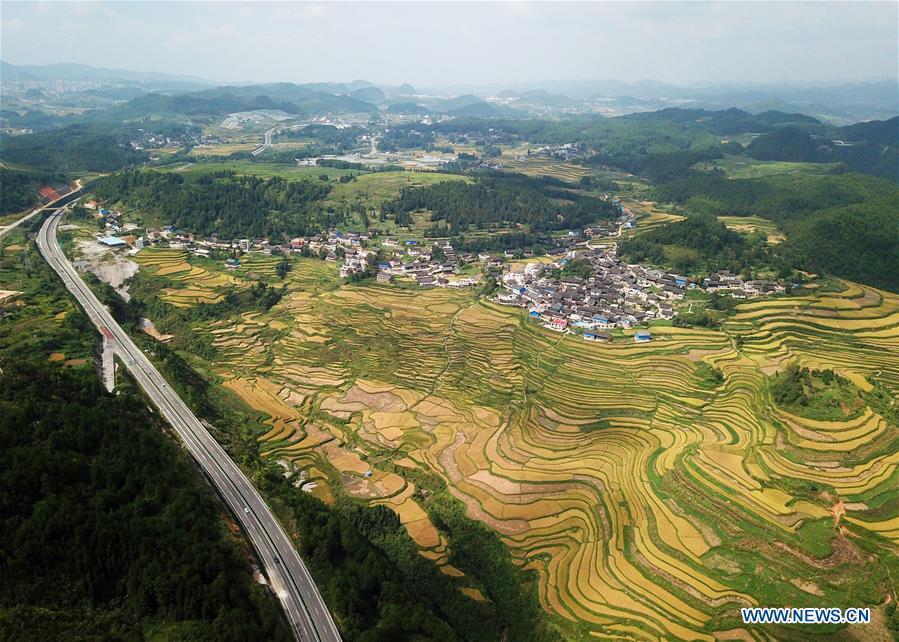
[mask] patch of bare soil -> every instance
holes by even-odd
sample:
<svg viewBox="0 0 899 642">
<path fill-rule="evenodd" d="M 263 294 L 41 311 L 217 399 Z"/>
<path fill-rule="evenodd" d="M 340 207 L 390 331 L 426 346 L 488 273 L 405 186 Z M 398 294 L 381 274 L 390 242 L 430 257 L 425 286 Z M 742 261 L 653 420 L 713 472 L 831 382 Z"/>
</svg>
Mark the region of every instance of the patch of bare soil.
<svg viewBox="0 0 899 642">
<path fill-rule="evenodd" d="M 870 622 L 866 624 L 860 624 L 848 625 L 845 631 L 845 638 L 859 642 L 893 642 L 897 639 L 888 627 L 885 609 L 890 602 L 889 596 L 883 605 L 876 607 L 871 607 L 870 613 L 871 617 Z"/>
<path fill-rule="evenodd" d="M 803 591 L 818 596 L 824 596 L 824 594 L 814 582 L 806 581 L 796 578 L 789 580 L 791 584 Z"/>
<path fill-rule="evenodd" d="M 114 288 L 126 302 L 130 300 L 130 295 L 127 290 L 126 282 L 138 272 L 139 268 L 138 264 L 130 260 L 123 255 L 93 240 L 89 241 L 81 239 L 77 241 L 79 255 L 76 264 L 81 271 L 89 271 L 102 281 Z"/>
<path fill-rule="evenodd" d="M 834 526 L 838 526 L 841 517 L 845 515 L 846 510 L 844 502 L 842 500 L 838 500 L 830 509 L 832 514 L 834 518 Z"/>
<path fill-rule="evenodd" d="M 150 319 L 146 318 L 142 318 L 140 322 L 141 330 L 150 336 L 159 341 L 164 343 L 170 341 L 173 337 L 173 335 L 165 334 L 160 333 Z"/>
<path fill-rule="evenodd" d="M 21 293 L 20 291 L 8 290 L 0 290 L 0 302 L 13 297 Z"/>
</svg>

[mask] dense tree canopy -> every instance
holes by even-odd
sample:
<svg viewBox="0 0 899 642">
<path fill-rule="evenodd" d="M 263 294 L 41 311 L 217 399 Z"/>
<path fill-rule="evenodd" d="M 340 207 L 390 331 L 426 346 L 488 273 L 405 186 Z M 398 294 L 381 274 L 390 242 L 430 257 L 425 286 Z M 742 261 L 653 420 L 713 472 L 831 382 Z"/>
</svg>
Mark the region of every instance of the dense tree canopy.
<svg viewBox="0 0 899 642">
<path fill-rule="evenodd" d="M 73 125 L 61 129 L 32 134 L 3 138 L 0 142 L 0 159 L 10 163 L 60 173 L 83 171 L 105 172 L 146 161 L 149 157 L 146 152 L 134 149 L 130 144 L 130 137 L 124 129 L 89 125 Z"/>
<path fill-rule="evenodd" d="M 36 203 L 39 199 L 38 191 L 41 186 L 53 183 L 65 183 L 62 176 L 48 172 L 0 168 L 0 215 L 12 212 L 19 212 Z"/>
<path fill-rule="evenodd" d="M 764 160 L 816 162 L 823 163 L 841 163 L 850 170 L 899 181 L 899 117 L 884 121 L 874 121 L 870 123 L 861 123 L 836 130 L 826 130 L 824 134 L 814 135 L 796 127 L 786 127 L 761 136 L 752 141 L 745 152 L 754 159 Z"/>
<path fill-rule="evenodd" d="M 216 233 L 223 238 L 258 237 L 278 238 L 282 236 L 317 232 L 336 223 L 327 214 L 311 206 L 329 193 L 331 187 L 325 182 L 312 180 L 290 181 L 277 177 L 266 180 L 258 177 L 224 173 L 186 177 L 180 174 L 149 171 L 131 171 L 105 177 L 96 182 L 92 189 L 99 198 L 112 202 L 118 202 L 149 220 L 167 223 L 204 235 Z"/>
<path fill-rule="evenodd" d="M 714 217 L 709 215 L 695 214 L 683 220 L 658 227 L 623 242 L 620 247 L 620 253 L 630 261 L 647 261 L 667 266 L 686 273 L 707 272 L 720 269 L 728 269 L 738 273 L 767 259 L 767 252 L 762 237 L 751 243 L 742 235 L 729 229 Z"/>
<path fill-rule="evenodd" d="M 160 430 L 160 421 L 147 411 L 143 400 L 130 389 L 113 396 L 102 391 L 91 368 L 65 372 L 57 367 L 19 362 L 5 365 L 0 380 L 0 563 L 0 631 L 5 639 L 142 638 L 148 625 L 163 627 L 171 637 L 178 631 L 195 639 L 291 639 L 274 599 L 253 581 L 247 559 L 221 520 L 221 506 L 188 463 L 184 454 Z"/>
<path fill-rule="evenodd" d="M 788 262 L 808 270 L 833 274 L 894 291 L 899 291 L 899 216 L 895 207 L 899 199 L 899 188 L 891 182 L 857 174 L 826 176 L 792 175 L 750 179 L 729 179 L 719 176 L 695 173 L 688 178 L 667 183 L 657 189 L 659 200 L 683 204 L 690 212 L 747 216 L 758 215 L 774 221 L 787 233 L 788 240 L 777 250 Z"/>
<path fill-rule="evenodd" d="M 795 127 L 786 127 L 754 139 L 747 148 L 747 153 L 752 157 L 759 160 L 769 160 L 815 162 L 819 159 L 818 145 L 809 134 Z"/>
<path fill-rule="evenodd" d="M 405 188 L 399 197 L 382 206 L 383 211 L 396 217 L 398 221 L 408 220 L 408 213 L 419 210 L 429 210 L 438 230 L 454 234 L 465 232 L 470 228 L 493 229 L 527 225 L 531 231 L 540 231 L 583 227 L 601 218 L 612 218 L 619 213 L 616 206 L 592 197 L 558 189 L 552 184 L 521 176 L 506 175 L 483 177 L 472 183 L 453 181 L 442 182 L 424 187 Z"/>
</svg>

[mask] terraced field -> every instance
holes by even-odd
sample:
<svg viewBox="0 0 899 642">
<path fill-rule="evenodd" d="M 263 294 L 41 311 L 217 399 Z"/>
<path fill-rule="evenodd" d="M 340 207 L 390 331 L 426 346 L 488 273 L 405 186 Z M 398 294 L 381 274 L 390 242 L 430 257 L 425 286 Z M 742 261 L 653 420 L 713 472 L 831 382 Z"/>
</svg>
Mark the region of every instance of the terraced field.
<svg viewBox="0 0 899 642">
<path fill-rule="evenodd" d="M 568 163 L 558 160 L 535 157 L 521 160 L 515 159 L 503 161 L 503 169 L 531 176 L 549 176 L 570 182 L 577 182 L 580 178 L 595 174 L 589 169 L 573 163 Z"/>
<path fill-rule="evenodd" d="M 164 289 L 160 295 L 162 299 L 178 307 L 183 307 L 203 303 L 217 303 L 223 298 L 224 288 L 236 285 L 239 281 L 218 271 L 209 271 L 202 267 L 187 262 L 187 251 L 177 249 L 159 248 L 148 248 L 135 255 L 134 260 L 147 272 L 174 282 L 177 286 Z"/>
<path fill-rule="evenodd" d="M 683 216 L 659 209 L 653 201 L 644 201 L 622 200 L 622 204 L 637 217 L 637 228 L 628 232 L 628 234 L 633 234 L 638 230 L 642 233 L 668 223 L 683 220 Z"/>
<path fill-rule="evenodd" d="M 899 296 L 848 283 L 844 291 L 746 302 L 721 331 L 659 327 L 648 345 L 622 340 L 598 346 L 543 330 L 516 310 L 476 301 L 469 293 L 384 286 L 335 286 L 322 275 L 305 273 L 334 267 L 310 261 L 290 273 L 288 295 L 268 313 L 216 321 L 197 329 L 212 335 L 219 352 L 213 367 L 225 387 L 268 417 L 261 450 L 290 471 L 303 471 L 296 483 L 328 502 L 340 495 L 392 508 L 424 554 L 457 580 L 462 591 L 478 600 L 480 587 L 451 564 L 452 545 L 431 519 L 419 480 L 437 474 L 470 516 L 497 531 L 520 565 L 539 573 L 539 596 L 547 611 L 573 623 L 572 636 L 635 639 L 804 639 L 801 629 L 745 629 L 738 618 L 741 606 L 876 606 L 895 599 L 899 540 L 899 430 L 895 424 L 899 369 Z M 837 422 L 814 421 L 787 414 L 772 403 L 766 376 L 791 363 L 836 370 L 868 394 L 868 407 Z M 723 383 L 709 389 L 696 370 L 701 361 L 722 372 Z"/>
<path fill-rule="evenodd" d="M 728 228 L 743 233 L 762 233 L 766 235 L 768 243 L 773 245 L 781 242 L 785 239 L 785 235 L 781 232 L 773 222 L 757 216 L 742 217 L 736 216 L 718 216 L 718 220 L 722 221 Z"/>
</svg>

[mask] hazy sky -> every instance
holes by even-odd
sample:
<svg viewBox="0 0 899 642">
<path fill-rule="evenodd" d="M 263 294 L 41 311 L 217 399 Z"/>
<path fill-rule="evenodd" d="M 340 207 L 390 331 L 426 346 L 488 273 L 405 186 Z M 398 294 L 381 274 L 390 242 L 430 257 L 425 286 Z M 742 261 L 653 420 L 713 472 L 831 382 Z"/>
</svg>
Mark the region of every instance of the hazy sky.
<svg viewBox="0 0 899 642">
<path fill-rule="evenodd" d="M 314 81 L 363 79 L 385 83 L 409 82 L 429 87 L 465 83 L 511 83 L 551 80 L 652 79 L 679 84 L 714 82 L 839 81 L 897 77 L 897 2 L 727 2 L 429 3 L 333 2 L 315 3 L 13 2 L 2 0 L 2 59 L 17 64 L 75 62 L 106 67 L 197 75 L 220 81 Z"/>
</svg>

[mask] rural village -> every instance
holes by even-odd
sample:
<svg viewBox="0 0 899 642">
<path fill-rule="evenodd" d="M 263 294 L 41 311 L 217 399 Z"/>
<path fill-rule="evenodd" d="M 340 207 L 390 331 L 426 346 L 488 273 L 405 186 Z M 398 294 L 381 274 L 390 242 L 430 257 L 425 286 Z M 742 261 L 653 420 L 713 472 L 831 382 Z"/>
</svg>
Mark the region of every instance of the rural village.
<svg viewBox="0 0 899 642">
<path fill-rule="evenodd" d="M 615 328 L 638 328 L 632 337 L 635 342 L 651 341 L 652 333 L 644 327 L 653 321 L 674 319 L 676 312 L 675 303 L 684 299 L 688 290 L 701 290 L 743 299 L 785 292 L 784 283 L 768 280 L 746 280 L 725 270 L 715 272 L 698 282 L 685 276 L 623 261 L 617 256 L 617 243 L 609 240 L 638 225 L 635 216 L 625 207 L 615 222 L 604 222 L 551 240 L 556 244 L 547 250 L 545 257 L 535 257 L 529 252 L 503 252 L 457 253 L 449 241 L 439 240 L 430 245 L 415 239 L 381 238 L 377 230 L 362 232 L 329 231 L 307 237 L 297 237 L 280 244 L 264 239 L 221 239 L 216 236 L 202 237 L 169 226 L 146 230 L 140 237 L 129 233 L 136 226 L 122 223 L 122 215 L 90 201 L 86 205 L 102 223 L 104 230 L 95 234 L 99 244 L 114 248 L 133 248 L 133 253 L 151 245 L 185 250 L 192 255 L 209 259 L 223 259 L 228 270 L 239 269 L 242 253 L 257 253 L 270 256 L 299 254 L 341 264 L 338 269 L 341 278 L 352 280 L 374 276 L 378 284 L 387 284 L 401 278 L 423 288 L 466 288 L 480 285 L 486 276 L 496 279 L 497 287 L 490 297 L 498 303 L 528 309 L 528 315 L 549 331 L 581 335 L 585 341 L 610 341 Z M 580 276 L 563 273 L 575 260 L 581 262 Z M 594 245 L 594 240 L 607 239 L 605 244 Z"/>
</svg>

